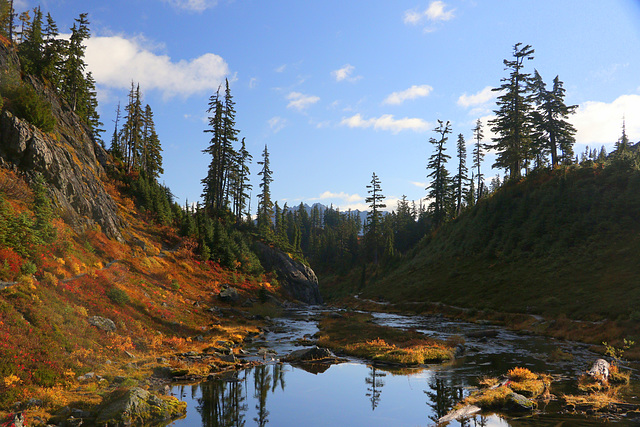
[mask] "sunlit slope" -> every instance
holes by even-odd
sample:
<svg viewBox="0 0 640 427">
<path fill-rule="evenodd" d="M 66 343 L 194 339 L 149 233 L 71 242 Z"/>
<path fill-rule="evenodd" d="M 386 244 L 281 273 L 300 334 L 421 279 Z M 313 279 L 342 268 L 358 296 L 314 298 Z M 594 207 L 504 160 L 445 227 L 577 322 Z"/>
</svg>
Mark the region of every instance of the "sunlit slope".
<svg viewBox="0 0 640 427">
<path fill-rule="evenodd" d="M 379 296 L 394 301 L 431 301 L 474 308 L 549 314 L 561 314 L 578 318 L 597 318 L 603 316 L 614 319 L 640 318 L 640 172 L 631 168 L 610 166 L 606 168 L 576 168 L 537 172 L 520 182 L 506 185 L 498 192 L 424 240 L 403 262 L 391 267 L 364 287 L 364 295 Z"/>
</svg>

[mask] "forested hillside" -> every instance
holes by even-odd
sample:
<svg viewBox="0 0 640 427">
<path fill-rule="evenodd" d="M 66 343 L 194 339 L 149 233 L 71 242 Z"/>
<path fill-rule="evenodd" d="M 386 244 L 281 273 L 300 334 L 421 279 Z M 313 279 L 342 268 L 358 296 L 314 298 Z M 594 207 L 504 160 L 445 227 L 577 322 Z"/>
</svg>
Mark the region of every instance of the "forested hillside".
<svg viewBox="0 0 640 427">
<path fill-rule="evenodd" d="M 636 267 L 640 261 L 640 224 L 637 219 L 640 208 L 640 176 L 637 154 L 621 159 L 614 156 L 605 164 L 588 161 L 582 166 L 537 171 L 520 180 L 507 183 L 496 192 L 439 229 L 434 230 L 404 257 L 396 259 L 376 269 L 371 268 L 366 281 L 362 282 L 358 275 L 350 275 L 351 282 L 342 280 L 325 284 L 326 294 L 343 295 L 354 292 L 395 302 L 418 301 L 440 302 L 469 308 L 551 315 L 563 314 L 572 318 L 596 320 L 601 318 L 636 320 L 640 317 L 640 292 L 638 288 L 640 273 Z"/>
</svg>

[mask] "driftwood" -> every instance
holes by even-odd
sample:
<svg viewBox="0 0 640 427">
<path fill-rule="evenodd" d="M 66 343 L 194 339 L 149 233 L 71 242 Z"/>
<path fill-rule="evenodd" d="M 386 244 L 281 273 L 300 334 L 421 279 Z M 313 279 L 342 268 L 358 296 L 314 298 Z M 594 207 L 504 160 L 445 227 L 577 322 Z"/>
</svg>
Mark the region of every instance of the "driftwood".
<svg viewBox="0 0 640 427">
<path fill-rule="evenodd" d="M 468 405 L 460 409 L 453 411 L 442 417 L 438 420 L 438 424 L 466 418 L 470 417 L 481 412 L 481 408 L 477 406 L 473 405 Z"/>
<path fill-rule="evenodd" d="M 610 367 L 610 363 L 603 359 L 599 359 L 594 362 L 591 369 L 586 373 L 591 376 L 598 381 L 604 383 L 608 382 Z"/>
</svg>

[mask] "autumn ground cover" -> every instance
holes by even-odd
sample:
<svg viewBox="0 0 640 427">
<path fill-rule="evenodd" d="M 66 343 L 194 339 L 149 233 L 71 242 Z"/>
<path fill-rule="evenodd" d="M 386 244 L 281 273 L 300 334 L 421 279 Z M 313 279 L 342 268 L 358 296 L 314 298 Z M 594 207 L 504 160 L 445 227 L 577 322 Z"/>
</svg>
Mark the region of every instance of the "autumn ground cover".
<svg viewBox="0 0 640 427">
<path fill-rule="evenodd" d="M 318 345 L 330 348 L 340 353 L 373 361 L 404 365 L 412 365 L 441 362 L 452 358 L 456 342 L 444 342 L 430 338 L 416 331 L 406 331 L 391 327 L 378 325 L 372 322 L 372 314 L 357 312 L 347 312 L 339 315 L 332 315 L 324 317 L 319 323 L 319 332 Z"/>
<path fill-rule="evenodd" d="M 60 219 L 53 220 L 56 238 L 50 243 L 28 247 L 24 252 L 7 247 L 0 250 L 0 280 L 15 283 L 0 291 L 0 419 L 11 411 L 26 409 L 28 423 L 38 415 L 45 420 L 59 409 L 74 402 L 74 406 L 88 408 L 101 402 L 103 397 L 116 388 L 138 385 L 150 387 L 149 378 L 160 369 L 205 375 L 213 369 L 225 369 L 234 365 L 211 356 L 202 363 L 181 359 L 175 355 L 192 351 L 201 353 L 214 346 L 234 349 L 249 334 L 257 334 L 258 324 L 244 316 L 223 316 L 211 307 L 224 306 L 216 297 L 223 284 L 231 284 L 246 296 L 255 297 L 260 292 L 275 292 L 270 275 L 254 277 L 223 268 L 213 261 L 201 262 L 192 252 L 192 243 L 178 237 L 172 229 L 153 224 L 137 212 L 133 203 L 112 186 L 110 190 L 128 227 L 123 231 L 124 243 L 107 238 L 97 226 L 79 233 L 70 228 Z M 35 215 L 30 209 L 30 190 L 18 177 L 2 170 L 0 181 L 24 194 L 14 198 L 8 191 L 2 191 L 3 214 L 1 223 L 32 220 Z M 100 330 L 88 322 L 92 315 L 112 319 L 116 327 L 115 331 Z M 86 373 L 94 373 L 96 379 L 89 381 L 82 379 Z"/>
</svg>

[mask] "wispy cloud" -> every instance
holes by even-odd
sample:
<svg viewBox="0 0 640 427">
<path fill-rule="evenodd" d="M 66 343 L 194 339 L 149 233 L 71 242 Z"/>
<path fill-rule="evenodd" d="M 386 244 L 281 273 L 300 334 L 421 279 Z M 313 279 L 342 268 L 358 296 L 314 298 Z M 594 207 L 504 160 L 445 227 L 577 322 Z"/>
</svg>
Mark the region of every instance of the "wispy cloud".
<svg viewBox="0 0 640 427">
<path fill-rule="evenodd" d="M 343 118 L 340 124 L 352 128 L 371 128 L 378 130 L 390 131 L 393 133 L 397 133 L 406 130 L 411 130 L 417 132 L 421 132 L 428 131 L 431 127 L 430 123 L 418 118 L 407 118 L 397 119 L 392 115 L 387 114 L 376 118 L 364 119 L 360 113 L 347 118 Z"/>
<path fill-rule="evenodd" d="M 497 97 L 497 93 L 493 91 L 491 86 L 488 86 L 480 91 L 474 94 L 469 95 L 465 93 L 458 98 L 457 105 L 467 108 L 471 107 L 475 107 L 486 104 L 491 101 Z"/>
<path fill-rule="evenodd" d="M 249 88 L 252 89 L 256 87 L 258 82 L 258 79 L 256 77 L 252 77 L 249 81 Z"/>
<path fill-rule="evenodd" d="M 145 40 L 138 38 L 127 38 L 123 36 L 112 36 L 110 37 L 92 37 L 86 41 L 86 62 L 98 85 L 107 88 L 128 89 L 132 81 L 140 84 L 144 91 L 159 90 L 166 99 L 178 95 L 186 97 L 198 93 L 216 90 L 219 86 L 230 73 L 227 63 L 219 55 L 208 53 L 189 61 L 184 60 L 174 61 L 167 55 L 155 54 L 148 46 Z"/>
<path fill-rule="evenodd" d="M 384 101 L 385 104 L 399 105 L 400 104 L 407 100 L 411 100 L 416 99 L 421 97 L 425 97 L 429 95 L 433 89 L 430 85 L 413 85 L 408 89 L 398 92 L 394 92 L 387 97 Z"/>
<path fill-rule="evenodd" d="M 437 0 L 431 2 L 427 8 L 423 10 L 417 9 L 409 10 L 405 12 L 404 23 L 410 25 L 420 25 L 426 21 L 429 25 L 424 29 L 427 33 L 436 30 L 432 25 L 441 22 L 448 21 L 454 18 L 455 9 L 447 9 L 448 7 L 443 1 Z"/>
<path fill-rule="evenodd" d="M 350 203 L 359 202 L 364 200 L 364 197 L 357 194 L 350 194 L 343 192 L 336 193 L 329 191 L 325 191 L 317 197 L 309 199 L 312 201 L 319 201 L 333 199 L 338 199 Z"/>
<path fill-rule="evenodd" d="M 287 100 L 290 101 L 286 108 L 293 108 L 299 111 L 303 111 L 310 106 L 318 102 L 320 99 L 319 97 L 311 95 L 306 95 L 299 92 L 290 92 L 287 96 Z"/>
<path fill-rule="evenodd" d="M 630 119 L 640 116 L 640 95 L 634 94 L 620 96 L 611 103 L 592 101 L 586 102 L 580 105 L 576 112 L 569 120 L 577 130 L 576 137 L 577 143 L 586 144 L 606 144 L 613 143 L 622 135 L 622 117 L 626 116 L 626 131 L 631 141 L 638 141 L 640 137 L 640 121 Z"/>
<path fill-rule="evenodd" d="M 427 185 L 429 185 L 425 182 L 421 182 L 413 181 L 412 180 L 411 185 L 421 188 L 426 188 Z"/>
<path fill-rule="evenodd" d="M 284 64 L 282 65 L 281 65 L 274 70 L 275 72 L 280 73 L 284 72 L 286 70 L 287 66 L 288 65 Z"/>
<path fill-rule="evenodd" d="M 197 12 L 202 12 L 205 10 L 216 6 L 218 2 L 217 0 L 161 0 L 170 4 L 175 7 L 186 10 Z"/>
<path fill-rule="evenodd" d="M 352 74 L 355 69 L 355 67 L 347 63 L 345 66 L 337 70 L 332 71 L 331 74 L 338 83 L 345 80 L 352 82 L 354 82 L 362 78 L 362 76 L 352 76 Z"/>
<path fill-rule="evenodd" d="M 286 127 L 287 123 L 287 120 L 281 117 L 277 116 L 274 117 L 268 120 L 268 125 L 269 123 L 270 128 L 274 133 L 278 133 L 281 130 Z"/>
</svg>

